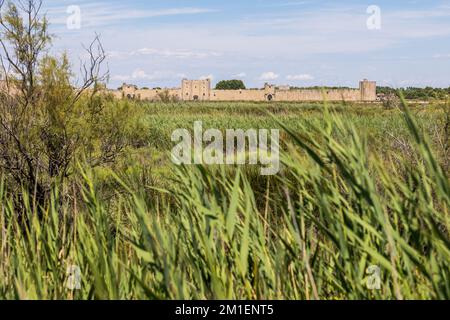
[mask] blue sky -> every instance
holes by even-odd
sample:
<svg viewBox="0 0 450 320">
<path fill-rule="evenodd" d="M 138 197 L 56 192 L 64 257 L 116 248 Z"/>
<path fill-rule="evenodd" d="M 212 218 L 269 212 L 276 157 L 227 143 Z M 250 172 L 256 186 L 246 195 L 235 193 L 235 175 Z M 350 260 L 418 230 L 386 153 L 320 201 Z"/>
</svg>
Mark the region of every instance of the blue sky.
<svg viewBox="0 0 450 320">
<path fill-rule="evenodd" d="M 68 51 L 75 62 L 83 58 L 82 43 L 86 44 L 98 33 L 108 54 L 108 63 L 111 76 L 109 87 L 116 87 L 125 82 L 151 87 L 162 86 L 179 86 L 181 78 L 198 78 L 211 77 L 214 82 L 224 79 L 240 78 L 250 87 L 260 87 L 266 82 L 299 86 L 326 85 L 357 86 L 359 80 L 365 78 L 376 80 L 380 85 L 401 86 L 450 86 L 450 0 L 383 1 L 379 0 L 366 1 L 248 0 L 204 1 L 170 0 L 160 1 L 148 0 L 108 1 L 44 0 L 45 9 L 52 24 L 52 31 L 55 35 L 54 52 Z M 366 21 L 370 16 L 366 9 L 371 5 L 377 5 L 381 10 L 381 30 L 368 30 Z M 69 5 L 78 5 L 81 10 L 81 28 L 69 30 L 65 24 L 70 15 L 66 11 Z"/>
</svg>

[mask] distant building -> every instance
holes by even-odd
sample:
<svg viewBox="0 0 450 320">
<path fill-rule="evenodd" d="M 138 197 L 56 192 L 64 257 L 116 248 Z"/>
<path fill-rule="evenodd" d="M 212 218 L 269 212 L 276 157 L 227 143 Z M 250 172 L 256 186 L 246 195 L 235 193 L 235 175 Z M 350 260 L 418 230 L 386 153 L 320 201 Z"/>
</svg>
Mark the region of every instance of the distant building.
<svg viewBox="0 0 450 320">
<path fill-rule="evenodd" d="M 211 79 L 199 80 L 191 80 L 183 79 L 182 82 L 181 92 L 182 100 L 186 101 L 206 101 L 210 100 L 211 90 Z"/>
<path fill-rule="evenodd" d="M 360 83 L 358 89 L 291 89 L 290 86 L 277 86 L 266 83 L 263 89 L 251 90 L 221 90 L 211 89 L 211 80 L 192 80 L 182 79 L 181 88 L 159 89 L 138 89 L 135 85 L 124 84 L 119 90 L 111 92 L 118 98 L 123 98 L 143 100 L 158 100 L 161 93 L 165 92 L 175 99 L 183 101 L 290 101 L 294 102 L 299 101 L 321 101 L 325 100 L 330 101 L 377 101 L 376 86 L 376 82 L 364 79 Z"/>
<path fill-rule="evenodd" d="M 341 88 L 339 89 L 294 89 L 287 85 L 277 86 L 266 83 L 262 89 L 221 90 L 211 89 L 211 79 L 199 80 L 191 80 L 183 79 L 181 83 L 181 88 L 168 88 L 164 89 L 158 88 L 151 89 L 145 88 L 139 89 L 136 85 L 124 83 L 119 89 L 107 91 L 119 99 L 142 100 L 160 100 L 161 95 L 168 96 L 173 100 L 184 101 L 288 101 L 321 101 L 325 100 L 330 101 L 361 101 L 366 102 L 379 101 L 376 90 L 377 86 L 375 81 L 370 81 L 365 79 L 360 82 L 358 89 Z M 0 79 L 0 91 L 4 91 L 8 89 L 5 81 Z"/>
</svg>

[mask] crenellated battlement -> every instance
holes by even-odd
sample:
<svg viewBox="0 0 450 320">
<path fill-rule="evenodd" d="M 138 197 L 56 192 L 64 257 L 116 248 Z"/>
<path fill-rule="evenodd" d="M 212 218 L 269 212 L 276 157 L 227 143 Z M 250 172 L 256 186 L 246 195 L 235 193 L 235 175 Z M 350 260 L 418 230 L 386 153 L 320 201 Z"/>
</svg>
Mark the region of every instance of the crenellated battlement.
<svg viewBox="0 0 450 320">
<path fill-rule="evenodd" d="M 274 85 L 266 83 L 262 89 L 230 90 L 216 90 L 211 88 L 211 80 L 193 80 L 183 79 L 181 83 L 181 88 L 159 89 L 138 89 L 136 85 L 125 84 L 118 90 L 112 92 L 117 98 L 121 98 L 141 100 L 159 100 L 161 93 L 165 92 L 170 96 L 179 101 L 260 101 L 285 101 L 289 102 L 304 101 L 359 101 L 369 102 L 377 100 L 376 87 L 376 82 L 364 79 L 360 83 L 358 89 L 293 89 L 288 86 L 278 87 Z"/>
</svg>

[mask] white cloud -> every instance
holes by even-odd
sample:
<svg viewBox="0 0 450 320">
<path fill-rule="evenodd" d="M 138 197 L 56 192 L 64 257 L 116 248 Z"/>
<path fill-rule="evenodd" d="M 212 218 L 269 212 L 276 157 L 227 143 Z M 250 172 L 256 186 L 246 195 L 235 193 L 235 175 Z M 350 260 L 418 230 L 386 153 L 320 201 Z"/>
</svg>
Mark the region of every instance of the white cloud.
<svg viewBox="0 0 450 320">
<path fill-rule="evenodd" d="M 149 74 L 145 71 L 141 69 L 136 69 L 129 75 L 115 75 L 110 79 L 117 81 L 138 81 L 138 82 L 146 80 L 149 81 L 156 81 L 172 79 L 174 80 L 179 79 L 186 78 L 186 74 L 180 73 L 175 73 L 164 71 L 166 72 L 156 71 Z"/>
<path fill-rule="evenodd" d="M 282 3 L 284 2 L 269 4 L 271 5 L 266 5 L 266 7 L 283 7 L 296 6 L 300 6 L 308 4 L 309 4 L 313 1 L 300 1 L 294 2 L 296 1 L 290 1 L 292 2 L 288 2 Z"/>
<path fill-rule="evenodd" d="M 130 76 L 124 75 L 115 75 L 111 77 L 112 80 L 119 81 L 128 81 L 132 78 Z"/>
<path fill-rule="evenodd" d="M 213 73 L 219 78 L 230 76 L 230 70 L 245 70 L 248 75 L 247 80 L 250 86 L 259 85 L 258 75 L 265 70 L 276 70 L 280 75 L 275 79 L 271 76 L 261 76 L 269 82 L 276 79 L 286 81 L 286 75 L 296 76 L 296 67 L 309 63 L 310 69 L 318 69 L 318 65 L 325 59 L 330 61 L 328 70 L 321 70 L 320 74 L 314 74 L 316 84 L 340 84 L 348 80 L 354 82 L 365 76 L 375 80 L 390 77 L 400 79 L 414 74 L 425 79 L 433 72 L 433 78 L 440 80 L 440 86 L 449 86 L 449 79 L 444 67 L 436 67 L 438 62 L 446 63 L 450 58 L 447 51 L 430 51 L 439 46 L 437 42 L 420 52 L 414 52 L 417 43 L 426 38 L 443 43 L 450 37 L 450 19 L 445 19 L 450 13 L 450 7 L 434 6 L 430 4 L 429 8 L 416 7 L 400 8 L 387 6 L 383 11 L 383 28 L 375 32 L 368 31 L 366 27 L 367 16 L 364 5 L 350 5 L 324 4 L 319 9 L 310 7 L 295 11 L 295 7 L 263 13 L 255 11 L 236 15 L 227 25 L 222 19 L 202 21 L 198 15 L 179 19 L 150 18 L 133 20 L 128 17 L 158 14 L 172 14 L 184 12 L 153 9 L 146 4 L 135 7 L 132 1 L 119 5 L 109 2 L 79 0 L 83 17 L 81 30 L 65 30 L 66 16 L 65 8 L 60 13 L 51 16 L 61 20 L 53 31 L 57 36 L 55 49 L 69 51 L 76 61 L 80 43 L 89 43 L 95 31 L 101 34 L 103 44 L 113 61 L 109 62 L 112 73 L 119 75 L 112 79 L 129 78 L 133 69 L 154 70 L 173 70 L 172 77 L 164 79 L 170 85 L 178 84 L 178 79 L 173 76 L 177 73 L 185 73 L 192 79 L 196 75 Z M 410 55 L 410 60 L 395 64 L 391 62 L 400 58 L 388 48 L 398 48 L 401 54 Z M 422 56 L 413 68 L 407 64 L 418 55 Z M 61 7 L 61 0 L 47 0 L 46 3 L 55 3 L 55 7 Z M 101 19 L 97 23 L 93 19 L 97 14 Z M 424 56 L 430 57 L 426 62 L 420 63 Z M 366 71 L 369 64 L 374 68 L 370 72 Z M 94 23 L 103 27 L 91 28 Z M 284 0 L 287 4 L 296 0 Z M 347 69 L 350 62 L 353 68 Z M 193 14 L 195 10 L 185 12 Z"/>
<path fill-rule="evenodd" d="M 166 57 L 185 58 L 204 58 L 212 56 L 220 56 L 221 54 L 217 52 L 199 52 L 190 50 L 180 49 L 170 50 L 172 49 L 165 49 L 161 50 L 150 48 L 142 48 L 131 54 L 136 55 L 158 55 Z"/>
<path fill-rule="evenodd" d="M 285 78 L 288 80 L 295 81 L 303 81 L 312 80 L 315 78 L 311 75 L 307 74 L 300 74 L 296 75 L 289 75 Z"/>
<path fill-rule="evenodd" d="M 259 80 L 264 81 L 268 81 L 275 80 L 279 78 L 279 75 L 273 72 L 264 72 L 259 78 Z"/>
<path fill-rule="evenodd" d="M 202 59 L 210 57 L 217 57 L 222 55 L 221 53 L 212 51 L 206 52 L 201 52 L 192 50 L 182 49 L 167 49 L 145 48 L 134 50 L 126 52 L 124 51 L 109 51 L 107 54 L 109 58 L 127 58 L 137 56 L 150 56 L 148 55 L 163 57 L 168 58 L 191 59 L 193 58 Z"/>
<path fill-rule="evenodd" d="M 244 72 L 242 72 L 237 74 L 236 74 L 232 77 L 239 78 L 244 78 L 248 75 Z"/>
<path fill-rule="evenodd" d="M 216 12 L 218 11 L 216 10 L 205 8 L 189 7 L 171 8 L 156 10 L 140 9 L 136 9 L 132 7 L 123 5 L 116 5 L 109 3 L 93 2 L 95 3 L 84 3 L 80 5 L 82 16 L 82 27 L 86 27 L 99 26 L 118 23 L 127 20 L 145 19 L 169 16 L 188 15 L 195 15 Z M 68 15 L 66 11 L 67 6 L 59 6 L 55 6 L 46 8 L 49 19 L 52 24 L 66 25 Z"/>
<path fill-rule="evenodd" d="M 155 78 L 155 75 L 151 75 L 147 74 L 144 70 L 138 69 L 137 69 L 130 75 L 116 75 L 111 78 L 114 80 L 126 81 L 133 80 L 151 80 Z"/>
<path fill-rule="evenodd" d="M 433 55 L 433 58 L 436 59 L 450 59 L 450 54 L 437 54 Z"/>
<path fill-rule="evenodd" d="M 211 74 L 209 75 L 202 76 L 201 75 L 200 80 L 206 80 L 208 79 L 212 81 L 214 78 L 215 77 Z"/>
<path fill-rule="evenodd" d="M 154 75 L 150 75 L 145 72 L 145 71 L 138 69 L 133 72 L 131 76 L 134 79 L 153 79 L 154 77 Z"/>
</svg>

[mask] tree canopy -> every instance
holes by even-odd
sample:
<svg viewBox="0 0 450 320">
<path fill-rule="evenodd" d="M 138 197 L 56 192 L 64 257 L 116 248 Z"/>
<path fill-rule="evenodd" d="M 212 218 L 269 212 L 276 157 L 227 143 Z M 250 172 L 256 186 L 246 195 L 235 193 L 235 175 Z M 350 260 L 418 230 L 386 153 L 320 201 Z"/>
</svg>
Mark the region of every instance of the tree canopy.
<svg viewBox="0 0 450 320">
<path fill-rule="evenodd" d="M 106 104 L 108 97 L 104 91 L 109 71 L 103 67 L 106 56 L 98 36 L 86 48 L 87 61 L 82 62 L 81 73 L 77 78 L 72 71 L 67 54 L 56 56 L 49 55 L 52 38 L 48 30 L 47 17 L 41 13 L 42 0 L 26 0 L 14 2 L 6 2 L 0 0 L 0 74 L 4 75 L 7 90 L 0 91 L 0 165 L 2 176 L 6 183 L 15 193 L 26 192 L 33 195 L 39 205 L 50 199 L 52 188 L 75 172 L 77 162 L 82 161 L 93 167 L 113 163 L 131 142 L 124 136 L 124 132 L 135 132 L 133 117 L 131 107 Z"/>
<path fill-rule="evenodd" d="M 242 80 L 238 80 L 234 79 L 235 80 L 223 80 L 217 83 L 215 90 L 238 90 L 242 89 L 242 90 L 246 89 L 245 85 Z"/>
<path fill-rule="evenodd" d="M 389 87 L 377 87 L 377 94 L 397 94 L 400 92 L 402 93 L 405 99 L 412 100 L 419 100 L 440 99 L 440 100 L 447 99 L 450 95 L 450 88 L 434 88 L 430 87 L 422 88 L 408 87 L 406 88 L 396 89 Z"/>
</svg>

